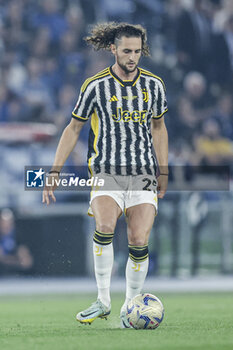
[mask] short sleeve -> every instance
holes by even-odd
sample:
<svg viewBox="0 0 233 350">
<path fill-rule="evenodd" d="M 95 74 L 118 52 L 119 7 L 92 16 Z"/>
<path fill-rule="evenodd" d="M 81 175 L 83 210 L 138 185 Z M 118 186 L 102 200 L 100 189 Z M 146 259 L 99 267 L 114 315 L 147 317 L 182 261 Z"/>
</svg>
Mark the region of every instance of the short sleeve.
<svg viewBox="0 0 233 350">
<path fill-rule="evenodd" d="M 158 79 L 158 84 L 155 85 L 157 85 L 156 88 L 155 96 L 156 96 L 155 102 L 153 108 L 153 113 L 152 118 L 154 119 L 158 119 L 162 117 L 168 110 L 167 103 L 166 95 L 166 91 L 165 86 L 162 80 L 163 79 L 159 80 Z"/>
<path fill-rule="evenodd" d="M 88 120 L 93 113 L 94 111 L 94 105 L 96 96 L 95 91 L 95 85 L 93 84 L 86 85 L 86 81 L 81 88 L 81 89 L 78 100 L 74 109 L 72 113 L 72 117 L 79 120 L 84 122 Z"/>
</svg>

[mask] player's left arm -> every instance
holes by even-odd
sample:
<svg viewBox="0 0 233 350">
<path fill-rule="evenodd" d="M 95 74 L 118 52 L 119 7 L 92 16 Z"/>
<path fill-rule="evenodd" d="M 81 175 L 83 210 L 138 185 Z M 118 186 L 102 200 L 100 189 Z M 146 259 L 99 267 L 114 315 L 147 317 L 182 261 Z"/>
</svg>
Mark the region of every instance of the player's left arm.
<svg viewBox="0 0 233 350">
<path fill-rule="evenodd" d="M 156 155 L 160 170 L 160 174 L 158 178 L 158 198 L 163 198 L 166 192 L 168 183 L 168 135 L 166 126 L 164 121 L 164 117 L 157 119 L 153 119 L 152 117 L 151 124 L 151 134 L 152 132 L 153 143 Z"/>
</svg>

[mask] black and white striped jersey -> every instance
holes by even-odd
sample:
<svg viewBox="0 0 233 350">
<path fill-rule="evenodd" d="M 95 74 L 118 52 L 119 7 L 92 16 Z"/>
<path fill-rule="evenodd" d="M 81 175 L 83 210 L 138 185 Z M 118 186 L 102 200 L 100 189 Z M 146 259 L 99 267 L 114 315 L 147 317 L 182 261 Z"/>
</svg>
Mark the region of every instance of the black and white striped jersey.
<svg viewBox="0 0 233 350">
<path fill-rule="evenodd" d="M 167 110 L 167 105 L 165 93 L 165 87 L 162 79 L 148 71 L 138 67 L 138 73 L 133 81 L 123 81 L 115 74 L 110 66 L 94 76 L 86 80 L 82 86 L 79 98 L 75 107 L 72 113 L 73 117 L 81 121 L 86 122 L 91 116 L 91 127 L 89 135 L 88 160 L 88 164 L 91 174 L 103 173 L 121 175 L 132 175 L 147 174 L 154 175 L 156 171 L 156 161 L 153 155 L 152 148 L 152 137 L 150 128 L 151 124 L 151 118 L 160 119 Z"/>
</svg>

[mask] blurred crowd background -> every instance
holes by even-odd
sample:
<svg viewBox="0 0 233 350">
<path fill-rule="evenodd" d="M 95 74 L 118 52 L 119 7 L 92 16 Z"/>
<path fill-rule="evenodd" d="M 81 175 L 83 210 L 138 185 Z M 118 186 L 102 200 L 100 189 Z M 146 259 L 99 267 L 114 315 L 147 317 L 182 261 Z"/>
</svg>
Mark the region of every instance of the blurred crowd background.
<svg viewBox="0 0 233 350">
<path fill-rule="evenodd" d="M 22 241 L 27 237 L 30 247 L 30 228 L 37 219 L 40 223 L 44 218 L 40 203 L 41 193 L 23 191 L 24 166 L 52 164 L 57 143 L 63 129 L 68 124 L 82 84 L 85 79 L 113 63 L 111 53 L 95 52 L 84 43 L 83 37 L 87 35 L 92 25 L 98 22 L 115 21 L 123 21 L 142 24 L 147 28 L 151 57 L 142 59 L 141 66 L 162 77 L 166 84 L 169 112 L 165 117 L 169 135 L 169 164 L 180 166 L 232 165 L 233 154 L 233 0 L 48 0 L 0 0 L 0 201 L 3 217 L 12 220 L 12 215 L 16 216 L 18 230 Z M 200 246 L 200 231 L 203 227 L 203 220 L 209 220 L 211 227 L 207 225 L 207 241 L 204 245 L 209 255 L 205 266 L 210 266 L 217 259 L 216 266 L 223 271 L 232 271 L 232 234 L 229 230 L 232 224 L 227 215 L 229 227 L 224 230 L 221 205 L 225 206 L 226 211 L 232 209 L 232 196 L 229 192 L 224 194 L 178 194 L 173 198 L 172 193 L 165 207 L 161 209 L 161 219 L 164 213 L 164 232 L 170 232 L 164 243 L 164 267 L 168 258 L 165 253 L 172 250 L 171 274 L 175 275 L 178 264 L 176 256 L 180 246 L 177 231 L 190 231 L 190 242 L 185 243 L 191 247 L 188 267 L 192 266 L 193 274 L 197 271 Z M 86 163 L 87 142 L 89 126 L 86 122 L 76 148 L 69 160 L 69 165 L 82 165 Z M 88 193 L 84 198 L 76 193 L 58 194 L 60 203 L 87 203 Z M 22 270 L 41 271 L 36 269 L 36 261 L 28 250 Z M 0 265 L 8 251 L 5 247 L 4 229 L 0 229 Z M 174 204 L 186 202 L 185 208 L 197 208 L 196 212 L 185 213 Z M 152 265 L 157 272 L 159 266 L 156 248 Z M 69 210 L 64 208 L 63 215 L 75 215 L 76 209 Z M 37 226 L 39 236 L 45 228 L 45 222 Z M 181 218 L 180 224 L 176 222 L 177 210 Z M 67 271 L 75 274 L 77 270 L 67 267 Z M 67 263 L 68 259 L 64 257 L 62 266 Z M 159 246 L 157 237 L 153 245 Z M 121 255 L 117 265 L 121 267 Z M 225 241 L 220 237 L 225 232 Z M 11 242 L 17 239 L 10 235 Z M 10 208 L 11 212 L 5 212 L 5 208 Z M 216 241 L 212 238 L 216 230 Z M 35 256 L 37 250 L 31 246 Z M 212 245 L 208 243 L 208 239 L 213 240 Z M 64 218 L 63 223 L 71 220 Z M 61 261 L 59 253 L 56 258 Z M 168 221 L 170 226 L 166 228 Z"/>
</svg>

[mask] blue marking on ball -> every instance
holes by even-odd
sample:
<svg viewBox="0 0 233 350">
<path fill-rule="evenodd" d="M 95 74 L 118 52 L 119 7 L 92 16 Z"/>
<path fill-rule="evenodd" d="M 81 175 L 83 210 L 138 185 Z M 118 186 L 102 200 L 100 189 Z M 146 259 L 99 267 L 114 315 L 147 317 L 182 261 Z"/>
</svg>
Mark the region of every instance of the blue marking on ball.
<svg viewBox="0 0 233 350">
<path fill-rule="evenodd" d="M 164 313 L 163 311 L 162 316 L 161 318 L 153 317 L 158 323 L 161 323 L 164 317 Z"/>
<path fill-rule="evenodd" d="M 156 301 L 157 301 L 157 299 L 149 296 L 145 296 L 143 299 L 144 304 L 148 306 L 148 302 L 149 300 Z"/>
<path fill-rule="evenodd" d="M 146 329 L 150 322 L 150 318 L 147 316 L 142 315 L 141 314 L 140 319 L 142 319 L 146 322 L 144 326 L 144 329 Z"/>
<path fill-rule="evenodd" d="M 132 312 L 135 307 L 135 305 L 131 305 L 133 306 L 131 308 L 127 307 L 127 312 L 128 314 L 132 313 Z"/>
</svg>

